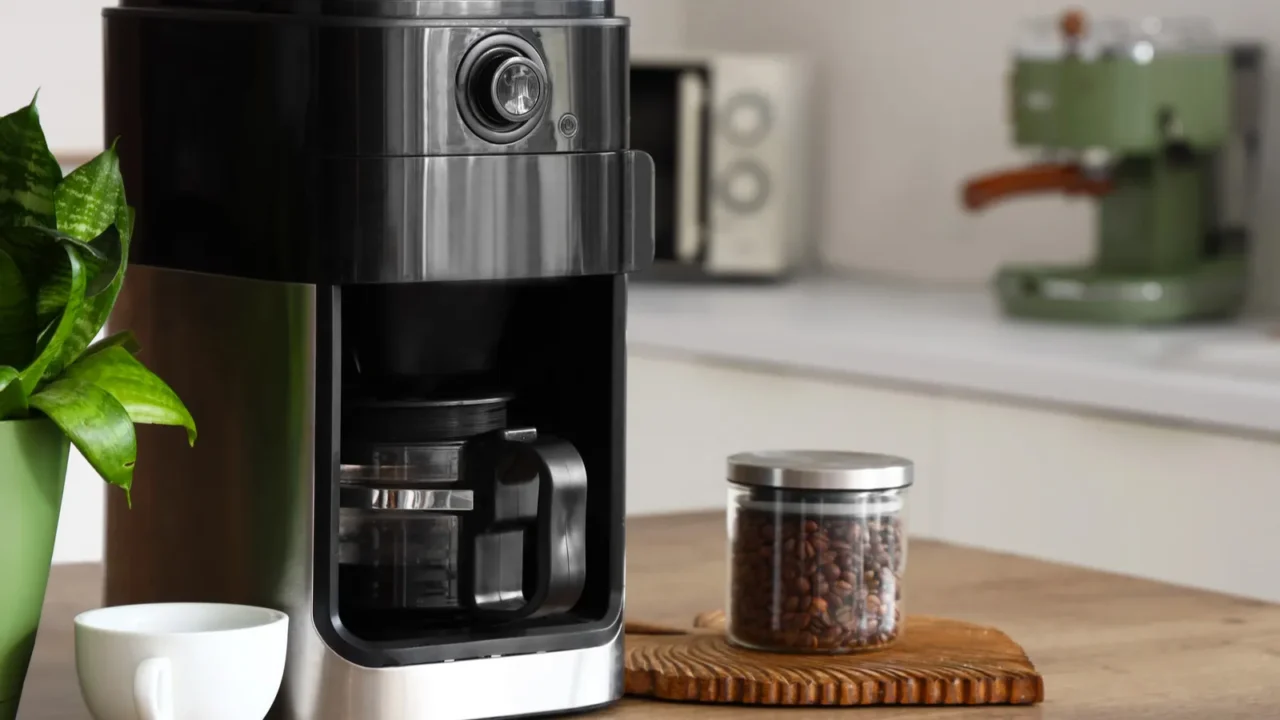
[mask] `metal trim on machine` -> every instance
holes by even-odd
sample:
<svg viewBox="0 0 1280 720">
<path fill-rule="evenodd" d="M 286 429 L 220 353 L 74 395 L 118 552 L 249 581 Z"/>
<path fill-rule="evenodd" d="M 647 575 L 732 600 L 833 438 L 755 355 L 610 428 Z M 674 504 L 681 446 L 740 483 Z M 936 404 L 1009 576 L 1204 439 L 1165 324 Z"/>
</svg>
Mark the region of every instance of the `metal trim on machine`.
<svg viewBox="0 0 1280 720">
<path fill-rule="evenodd" d="M 379 283 L 524 279 L 629 273 L 653 259 L 653 161 L 641 152 L 529 156 L 458 156 L 402 158 L 337 158 L 326 161 L 327 187 L 357 190 L 358 202 L 325 202 L 321 211 L 324 243 L 334 248 L 337 280 L 343 283 Z"/>
<path fill-rule="evenodd" d="M 176 107 L 202 105 L 211 88 L 194 82 L 179 69 L 202 62 L 197 45 L 183 36 L 213 32 L 241 47 L 240 53 L 255 58 L 253 84 L 218 88 L 217 96 L 227 103 L 254 106 L 265 96 L 295 102 L 294 109 L 312 108 L 315 123 L 304 128 L 288 126 L 298 115 L 281 115 L 282 126 L 272 131 L 306 132 L 306 143 L 319 154 L 376 157 L 398 156 L 610 152 L 627 146 L 629 97 L 626 84 L 613 81 L 629 68 L 628 22 L 611 16 L 570 21 L 535 18 L 488 20 L 485 25 L 464 25 L 452 20 L 419 21 L 427 24 L 360 18 L 216 11 L 149 7 L 104 9 L 106 24 L 113 37 L 127 38 L 122 47 L 163 43 L 174 57 L 170 65 L 145 70 L 158 87 L 166 87 L 166 101 Z M 457 71 L 473 45 L 496 33 L 519 38 L 536 50 L 553 91 L 536 119 L 517 140 L 492 141 L 476 133 L 464 118 L 456 87 Z M 579 118 L 578 131 L 569 136 L 559 130 L 559 120 L 567 113 Z M 290 54 L 273 52 L 281 43 L 296 46 Z"/>
<path fill-rule="evenodd" d="M 406 19 L 441 18 L 475 19 L 492 18 L 596 18 L 613 17 L 615 10 L 615 0 L 319 0 L 226 0 L 225 6 L 231 9 L 304 15 Z M 208 7 L 192 0 L 122 0 L 121 7 Z"/>
<path fill-rule="evenodd" d="M 405 488 L 353 487 L 341 487 L 341 508 L 376 511 L 458 511 L 462 512 L 474 510 L 474 492 L 466 490 Z"/>
</svg>

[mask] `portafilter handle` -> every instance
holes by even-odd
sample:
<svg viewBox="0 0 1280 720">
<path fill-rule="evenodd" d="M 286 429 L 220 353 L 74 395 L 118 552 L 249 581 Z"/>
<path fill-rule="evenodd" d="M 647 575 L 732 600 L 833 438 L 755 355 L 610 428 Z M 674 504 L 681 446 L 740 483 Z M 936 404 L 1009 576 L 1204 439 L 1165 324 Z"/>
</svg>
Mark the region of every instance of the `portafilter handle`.
<svg viewBox="0 0 1280 720">
<path fill-rule="evenodd" d="M 477 524 L 469 574 L 475 610 L 495 620 L 515 620 L 569 612 L 581 598 L 586 576 L 585 540 L 587 471 L 579 453 L 570 443 L 528 429 L 495 431 L 466 442 L 460 455 L 459 476 L 476 491 L 476 514 L 472 517 Z M 523 588 L 523 577 L 531 577 L 534 587 Z M 512 553 L 521 553 L 522 563 L 514 563 Z M 524 573 L 524 564 L 531 563 L 533 573 Z"/>
</svg>

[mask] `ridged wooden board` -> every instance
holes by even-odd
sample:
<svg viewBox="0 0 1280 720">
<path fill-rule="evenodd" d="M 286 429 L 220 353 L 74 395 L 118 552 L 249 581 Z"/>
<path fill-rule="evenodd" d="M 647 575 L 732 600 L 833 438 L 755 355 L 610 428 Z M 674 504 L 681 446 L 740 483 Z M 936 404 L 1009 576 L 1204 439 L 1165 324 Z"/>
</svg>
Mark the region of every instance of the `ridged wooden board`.
<svg viewBox="0 0 1280 720">
<path fill-rule="evenodd" d="M 888 648 L 852 655 L 830 656 L 764 653 L 740 650 L 725 640 L 723 612 L 701 614 L 695 621 L 695 628 L 688 631 L 629 621 L 626 630 L 626 694 L 682 702 L 787 706 L 938 705 L 1034 704 L 1044 700 L 1043 680 L 1021 647 L 1001 631 L 989 627 L 933 617 L 908 617 L 902 640 Z"/>
</svg>

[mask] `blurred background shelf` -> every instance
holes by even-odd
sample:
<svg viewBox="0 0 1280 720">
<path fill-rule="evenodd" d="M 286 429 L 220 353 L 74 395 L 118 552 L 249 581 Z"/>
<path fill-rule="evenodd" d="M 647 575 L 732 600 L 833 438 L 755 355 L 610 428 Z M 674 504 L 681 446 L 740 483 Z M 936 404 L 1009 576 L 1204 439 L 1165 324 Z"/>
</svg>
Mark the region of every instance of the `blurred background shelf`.
<svg viewBox="0 0 1280 720">
<path fill-rule="evenodd" d="M 1144 329 L 1045 324 L 1005 319 L 998 314 L 995 301 L 985 289 L 953 290 L 837 279 L 816 279 L 768 287 L 753 286 L 694 287 L 634 284 L 629 340 L 635 354 L 685 354 L 732 364 L 776 368 L 795 373 L 846 378 L 857 382 L 913 386 L 924 392 L 980 396 L 1138 418 L 1146 421 L 1185 424 L 1234 432 L 1280 434 L 1280 338 L 1275 337 L 1276 322 L 1248 320 L 1236 323 Z"/>
</svg>

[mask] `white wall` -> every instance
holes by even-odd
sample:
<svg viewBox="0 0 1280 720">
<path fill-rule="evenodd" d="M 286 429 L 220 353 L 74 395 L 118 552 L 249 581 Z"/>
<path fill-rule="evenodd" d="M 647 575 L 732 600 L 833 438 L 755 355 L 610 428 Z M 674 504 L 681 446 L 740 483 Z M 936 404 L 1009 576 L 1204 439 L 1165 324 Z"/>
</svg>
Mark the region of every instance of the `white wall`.
<svg viewBox="0 0 1280 720">
<path fill-rule="evenodd" d="M 105 484 L 74 447 L 71 451 L 57 537 L 54 550 L 53 563 L 94 562 L 102 559 L 105 521 L 104 514 Z"/>
<path fill-rule="evenodd" d="M 683 48 L 685 40 L 685 27 L 688 21 L 686 14 L 687 0 L 617 0 L 617 13 L 632 18 L 632 50 L 649 51 Z"/>
<path fill-rule="evenodd" d="M 102 149 L 102 45 L 101 8 L 116 3 L 103 0 L 0 0 L 0 114 L 6 114 L 29 103 L 38 88 L 42 122 L 51 146 L 58 154 L 90 155 Z"/>
</svg>

